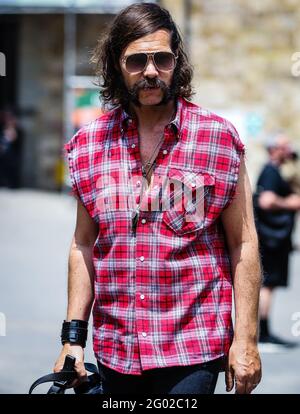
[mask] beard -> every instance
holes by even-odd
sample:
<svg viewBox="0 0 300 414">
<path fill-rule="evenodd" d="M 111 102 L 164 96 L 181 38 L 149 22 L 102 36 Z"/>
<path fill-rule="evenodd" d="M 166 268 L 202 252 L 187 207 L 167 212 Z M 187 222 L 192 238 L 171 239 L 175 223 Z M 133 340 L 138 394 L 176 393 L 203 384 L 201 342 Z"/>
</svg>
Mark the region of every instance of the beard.
<svg viewBox="0 0 300 414">
<path fill-rule="evenodd" d="M 139 99 L 139 92 L 145 89 L 150 88 L 148 89 L 155 88 L 160 88 L 162 92 L 162 98 L 160 102 L 153 106 L 158 106 L 167 104 L 170 100 L 174 99 L 176 87 L 175 86 L 176 82 L 176 78 L 174 75 L 170 87 L 163 81 L 157 78 L 146 78 L 135 83 L 132 88 L 127 89 L 127 101 L 139 107 L 141 106 Z"/>
</svg>

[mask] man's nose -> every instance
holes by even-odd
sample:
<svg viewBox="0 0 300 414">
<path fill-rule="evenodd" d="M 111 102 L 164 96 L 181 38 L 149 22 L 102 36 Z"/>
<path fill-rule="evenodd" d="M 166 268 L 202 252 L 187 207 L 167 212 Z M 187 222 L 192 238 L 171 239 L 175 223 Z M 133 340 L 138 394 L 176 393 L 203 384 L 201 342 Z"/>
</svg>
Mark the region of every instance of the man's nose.
<svg viewBox="0 0 300 414">
<path fill-rule="evenodd" d="M 153 59 L 154 58 L 150 57 L 146 66 L 143 72 L 145 77 L 153 78 L 158 76 L 158 72 L 154 64 Z"/>
</svg>

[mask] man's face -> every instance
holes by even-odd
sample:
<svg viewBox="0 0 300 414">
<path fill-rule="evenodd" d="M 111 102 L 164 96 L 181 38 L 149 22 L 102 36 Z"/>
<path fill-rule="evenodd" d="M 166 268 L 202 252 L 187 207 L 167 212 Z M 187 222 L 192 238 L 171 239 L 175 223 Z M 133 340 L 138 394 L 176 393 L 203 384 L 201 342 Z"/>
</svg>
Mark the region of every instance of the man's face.
<svg viewBox="0 0 300 414">
<path fill-rule="evenodd" d="M 120 65 L 125 84 L 130 94 L 130 98 L 133 103 L 140 106 L 153 106 L 165 103 L 168 101 L 170 92 L 169 88 L 173 77 L 174 69 L 169 71 L 159 71 L 155 66 L 151 57 L 148 61 L 148 63 L 143 72 L 130 74 L 125 69 L 125 63 L 121 60 L 129 55 L 136 53 L 145 52 L 150 53 L 159 51 L 162 52 L 172 52 L 170 41 L 170 32 L 166 30 L 158 30 L 152 34 L 142 37 L 131 43 L 123 50 L 120 59 Z"/>
<path fill-rule="evenodd" d="M 285 162 L 289 157 L 290 151 L 289 139 L 285 136 L 279 136 L 276 140 L 276 146 L 274 149 L 273 157 L 281 164 Z"/>
</svg>

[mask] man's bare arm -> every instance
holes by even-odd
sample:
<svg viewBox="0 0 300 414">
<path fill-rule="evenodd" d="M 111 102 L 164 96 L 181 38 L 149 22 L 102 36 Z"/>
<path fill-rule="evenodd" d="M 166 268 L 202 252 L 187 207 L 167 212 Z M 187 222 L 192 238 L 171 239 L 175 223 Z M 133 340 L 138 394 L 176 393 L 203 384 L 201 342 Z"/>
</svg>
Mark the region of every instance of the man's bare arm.
<svg viewBox="0 0 300 414">
<path fill-rule="evenodd" d="M 229 355 L 229 364 L 226 377 L 227 391 L 231 390 L 233 386 L 234 377 L 236 381 L 236 393 L 250 393 L 255 386 L 260 382 L 261 376 L 261 365 L 257 347 L 258 312 L 259 298 L 262 276 L 259 257 L 258 240 L 254 221 L 252 201 L 252 194 L 248 176 L 245 165 L 244 159 L 242 157 L 236 193 L 236 197 L 228 208 L 223 211 L 222 220 L 225 232 L 230 255 L 234 290 L 235 312 L 235 331 L 233 343 Z"/>
<path fill-rule="evenodd" d="M 93 284 L 94 278 L 94 271 L 92 257 L 93 248 L 97 235 L 97 228 L 95 223 L 91 218 L 86 210 L 78 200 L 77 209 L 77 219 L 75 231 L 71 245 L 69 257 L 68 282 L 68 301 L 67 320 L 75 319 L 88 320 L 93 302 L 94 296 Z"/>
<path fill-rule="evenodd" d="M 286 197 L 281 197 L 271 191 L 263 191 L 260 195 L 258 201 L 259 205 L 262 209 L 271 210 L 285 210 L 296 211 L 300 210 L 300 196 L 296 194 L 292 194 Z"/>
<path fill-rule="evenodd" d="M 75 319 L 88 320 L 93 302 L 94 298 L 93 279 L 94 281 L 94 271 L 92 257 L 93 246 L 97 236 L 97 227 L 80 201 L 77 202 L 77 217 L 76 226 L 70 249 L 69 259 L 68 280 L 68 299 L 67 320 Z M 70 385 L 72 387 L 77 385 L 86 378 L 86 371 L 84 367 L 84 349 L 79 345 L 65 343 L 54 367 L 54 372 L 59 372 L 62 368 L 67 354 L 73 355 L 76 359 L 75 368 L 79 378 Z"/>
</svg>

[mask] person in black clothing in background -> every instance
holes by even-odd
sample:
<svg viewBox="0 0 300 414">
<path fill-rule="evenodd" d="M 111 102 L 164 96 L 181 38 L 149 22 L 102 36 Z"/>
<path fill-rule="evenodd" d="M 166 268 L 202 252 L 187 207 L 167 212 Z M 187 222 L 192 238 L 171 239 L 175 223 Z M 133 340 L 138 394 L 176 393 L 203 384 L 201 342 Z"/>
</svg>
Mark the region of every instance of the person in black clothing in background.
<svg viewBox="0 0 300 414">
<path fill-rule="evenodd" d="M 284 340 L 272 334 L 269 327 L 269 318 L 274 289 L 277 287 L 286 287 L 288 284 L 289 256 L 292 250 L 292 233 L 294 225 L 296 212 L 300 210 L 300 196 L 294 193 L 289 183 L 283 177 L 280 172 L 280 166 L 288 159 L 290 151 L 288 141 L 286 137 L 282 135 L 277 135 L 273 141 L 267 148 L 269 156 L 269 160 L 262 170 L 258 178 L 256 191 L 254 195 L 254 204 L 257 230 L 259 238 L 262 264 L 264 272 L 264 279 L 260 297 L 260 329 L 259 342 L 265 344 L 271 344 L 276 347 L 283 347 L 287 348 L 295 346 L 295 343 Z"/>
</svg>

